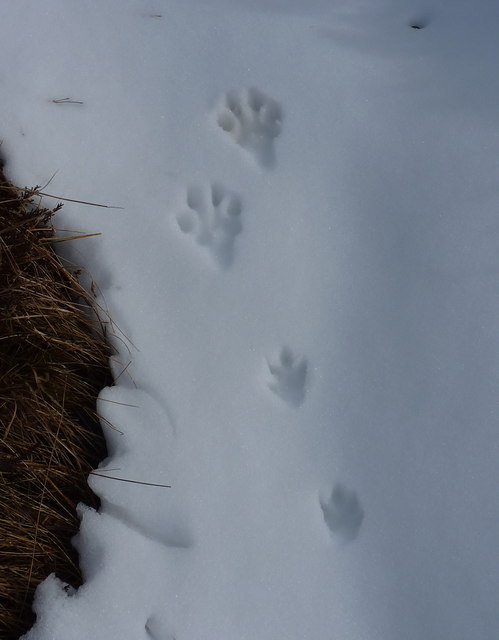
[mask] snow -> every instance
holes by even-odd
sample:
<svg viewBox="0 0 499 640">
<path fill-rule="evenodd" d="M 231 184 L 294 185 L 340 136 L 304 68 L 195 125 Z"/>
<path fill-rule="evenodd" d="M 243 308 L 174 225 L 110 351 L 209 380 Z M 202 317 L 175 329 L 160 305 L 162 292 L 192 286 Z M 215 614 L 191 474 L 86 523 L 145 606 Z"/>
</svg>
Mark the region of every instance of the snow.
<svg viewBox="0 0 499 640">
<path fill-rule="evenodd" d="M 86 582 L 75 592 L 50 575 L 35 594 L 37 621 L 26 640 L 148 640 L 288 640 L 309 639 L 366 640 L 491 639 L 499 636 L 498 459 L 499 308 L 498 141 L 498 8 L 485 0 L 421 3 L 410 0 L 120 0 L 19 0 L 4 5 L 0 29 L 2 146 L 10 178 L 23 185 L 46 184 L 48 193 L 124 207 L 106 210 L 67 203 L 59 215 L 58 226 L 103 235 L 73 243 L 67 255 L 92 273 L 99 288 L 98 302 L 113 317 L 116 386 L 103 390 L 98 401 L 110 453 L 97 472 L 172 488 L 127 483 L 91 475 L 88 482 L 103 502 L 99 513 L 80 505 L 81 529 L 75 540 Z"/>
</svg>

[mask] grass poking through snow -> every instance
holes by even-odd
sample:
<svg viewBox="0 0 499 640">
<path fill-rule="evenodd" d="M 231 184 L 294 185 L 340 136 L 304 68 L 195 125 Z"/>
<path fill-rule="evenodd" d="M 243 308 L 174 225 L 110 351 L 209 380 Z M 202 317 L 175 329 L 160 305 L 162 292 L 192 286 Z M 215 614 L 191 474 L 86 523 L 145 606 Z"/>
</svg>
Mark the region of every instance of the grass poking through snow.
<svg viewBox="0 0 499 640">
<path fill-rule="evenodd" d="M 9 183 L 0 168 L 0 637 L 4 640 L 16 638 L 30 627 L 33 621 L 31 602 L 36 587 L 51 571 L 75 586 L 81 583 L 76 553 L 69 544 L 79 525 L 74 506 L 81 501 L 97 507 L 97 500 L 87 485 L 87 475 L 107 454 L 95 407 L 96 397 L 101 388 L 111 382 L 108 365 L 109 351 L 92 308 L 92 297 L 80 286 L 76 272 L 63 265 L 53 248 L 55 237 L 50 218 L 61 205 L 52 210 L 42 208 L 37 204 L 36 190 L 19 190 Z"/>
</svg>

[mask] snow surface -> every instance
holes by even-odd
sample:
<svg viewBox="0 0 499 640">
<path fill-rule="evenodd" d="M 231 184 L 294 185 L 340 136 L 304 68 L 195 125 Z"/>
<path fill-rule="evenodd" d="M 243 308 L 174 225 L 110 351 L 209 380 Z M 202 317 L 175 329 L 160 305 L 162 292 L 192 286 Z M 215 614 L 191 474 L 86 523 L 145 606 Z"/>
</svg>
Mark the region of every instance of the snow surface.
<svg viewBox="0 0 499 640">
<path fill-rule="evenodd" d="M 38 589 L 35 602 L 37 621 L 27 640 L 328 640 L 491 640 L 499 637 L 499 515 L 498 490 L 499 329 L 498 112 L 499 7 L 485 0 L 105 0 L 20 0 L 2 3 L 0 77 L 2 137 L 8 175 L 19 184 L 42 185 L 57 171 L 46 190 L 59 196 L 117 205 L 124 209 L 100 209 L 66 203 L 57 225 L 103 235 L 72 244 L 69 257 L 91 271 L 100 289 L 98 301 L 113 316 L 116 386 L 103 390 L 98 404 L 110 450 L 101 472 L 129 479 L 173 485 L 171 490 L 91 476 L 88 481 L 103 503 L 98 513 L 81 505 L 81 530 L 76 539 L 86 582 L 76 593 L 51 575 Z"/>
</svg>

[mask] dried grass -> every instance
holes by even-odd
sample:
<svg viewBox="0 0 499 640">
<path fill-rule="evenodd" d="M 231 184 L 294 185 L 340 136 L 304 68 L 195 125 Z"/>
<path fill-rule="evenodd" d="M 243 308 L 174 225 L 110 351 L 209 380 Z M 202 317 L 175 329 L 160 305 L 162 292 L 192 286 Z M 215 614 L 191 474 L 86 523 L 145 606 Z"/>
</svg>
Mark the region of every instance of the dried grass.
<svg viewBox="0 0 499 640">
<path fill-rule="evenodd" d="M 98 502 L 85 481 L 89 473 L 107 454 L 95 406 L 96 396 L 100 389 L 111 381 L 108 365 L 109 351 L 92 308 L 92 298 L 80 285 L 77 273 L 64 265 L 53 249 L 55 238 L 51 220 L 53 214 L 61 205 L 52 210 L 41 208 L 37 202 L 37 190 L 19 190 L 7 181 L 0 167 L 0 639 L 7 640 L 17 638 L 33 624 L 31 601 L 36 587 L 51 571 L 74 586 L 82 584 L 76 554 L 69 540 L 77 532 L 79 523 L 75 511 L 76 504 L 82 501 L 97 508 Z"/>
</svg>

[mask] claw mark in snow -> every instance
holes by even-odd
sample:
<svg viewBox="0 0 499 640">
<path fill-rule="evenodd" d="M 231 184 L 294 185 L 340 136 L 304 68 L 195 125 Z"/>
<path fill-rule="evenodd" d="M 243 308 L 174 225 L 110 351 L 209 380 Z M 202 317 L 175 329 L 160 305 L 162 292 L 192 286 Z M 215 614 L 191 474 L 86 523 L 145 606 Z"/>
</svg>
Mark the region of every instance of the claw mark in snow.
<svg viewBox="0 0 499 640">
<path fill-rule="evenodd" d="M 302 404 L 305 398 L 305 385 L 307 374 L 307 362 L 306 358 L 296 359 L 291 350 L 287 347 L 283 347 L 278 360 L 277 364 L 268 363 L 269 370 L 272 376 L 272 380 L 268 385 L 271 391 L 283 399 L 289 406 L 296 407 Z"/>
<path fill-rule="evenodd" d="M 273 139 L 277 137 L 281 131 L 283 115 L 282 109 L 278 102 L 268 97 L 255 88 L 249 88 L 239 92 L 231 91 L 224 95 L 223 99 L 216 112 L 217 124 L 234 139 L 236 143 L 254 155 L 263 166 L 271 167 L 275 161 L 273 143 Z"/>
<path fill-rule="evenodd" d="M 177 214 L 177 222 L 181 231 L 194 237 L 198 244 L 207 248 L 217 263 L 223 268 L 229 267 L 233 260 L 235 238 L 242 230 L 241 216 L 242 208 L 241 201 L 235 194 L 231 193 L 219 184 L 214 183 L 207 189 L 200 187 L 190 187 L 187 191 L 187 203 L 188 209 Z"/>
<path fill-rule="evenodd" d="M 321 501 L 321 507 L 324 515 L 324 519 L 332 534 L 336 535 L 345 542 L 353 541 L 357 536 L 364 518 L 364 512 L 357 495 L 355 491 L 349 489 L 340 483 L 336 483 L 327 502 Z"/>
</svg>

